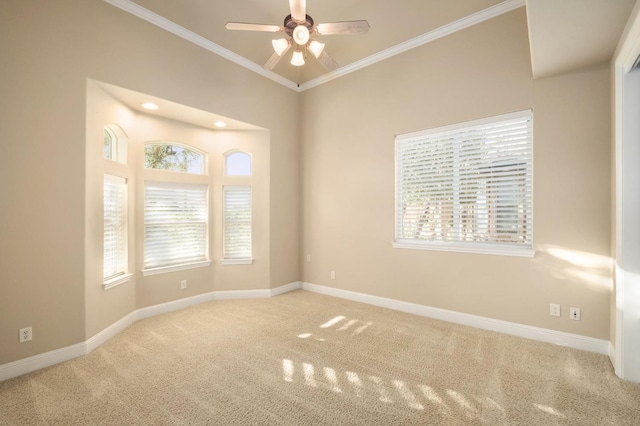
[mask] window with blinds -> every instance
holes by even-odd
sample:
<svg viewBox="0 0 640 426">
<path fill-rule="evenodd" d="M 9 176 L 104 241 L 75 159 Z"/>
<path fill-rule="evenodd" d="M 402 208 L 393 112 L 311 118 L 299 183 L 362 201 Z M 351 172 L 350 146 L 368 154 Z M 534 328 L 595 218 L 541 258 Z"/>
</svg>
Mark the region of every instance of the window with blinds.
<svg viewBox="0 0 640 426">
<path fill-rule="evenodd" d="M 208 256 L 208 210 L 207 193 L 208 189 L 206 185 L 186 184 L 159 182 L 145 182 L 144 207 L 144 268 L 147 269 L 206 261 Z"/>
<path fill-rule="evenodd" d="M 394 246 L 400 248 L 418 248 L 532 256 L 532 111 L 519 112 L 420 132 L 397 136 L 396 141 L 396 239 Z"/>
<path fill-rule="evenodd" d="M 105 281 L 127 273 L 127 184 L 124 178 L 108 175 L 104 175 L 104 230 L 103 253 L 104 261 L 103 276 Z"/>
<path fill-rule="evenodd" d="M 223 243 L 224 259 L 251 259 L 252 253 L 251 239 L 252 235 L 251 194 L 251 186 L 235 186 L 225 185 L 223 188 Z"/>
</svg>

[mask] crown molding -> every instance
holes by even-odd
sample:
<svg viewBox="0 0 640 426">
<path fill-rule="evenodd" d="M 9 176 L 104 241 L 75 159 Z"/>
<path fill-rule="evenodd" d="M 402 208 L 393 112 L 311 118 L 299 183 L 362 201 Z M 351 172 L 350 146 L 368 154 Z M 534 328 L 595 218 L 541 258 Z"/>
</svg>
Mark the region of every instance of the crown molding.
<svg viewBox="0 0 640 426">
<path fill-rule="evenodd" d="M 102 0 L 107 3 L 161 28 L 190 42 L 243 67 L 293 90 L 298 90 L 298 84 L 291 81 L 271 71 L 266 70 L 259 65 L 215 43 L 161 16 L 129 0 Z"/>
<path fill-rule="evenodd" d="M 302 92 L 369 66 L 407 51 L 509 12 L 525 6 L 525 0 L 506 0 L 498 4 L 460 19 L 402 43 L 396 45 L 323 75 L 319 77 L 301 84 L 293 82 L 271 71 L 266 70 L 259 65 L 201 36 L 143 7 L 129 0 L 104 0 L 105 2 L 163 29 L 207 50 L 297 92 Z"/>
<path fill-rule="evenodd" d="M 454 33 L 501 15 L 519 8 L 525 6 L 525 0 L 506 0 L 506 1 L 470 15 L 404 42 L 391 47 L 360 60 L 339 68 L 310 81 L 300 84 L 299 91 L 304 91 L 315 87 L 374 64 Z"/>
</svg>

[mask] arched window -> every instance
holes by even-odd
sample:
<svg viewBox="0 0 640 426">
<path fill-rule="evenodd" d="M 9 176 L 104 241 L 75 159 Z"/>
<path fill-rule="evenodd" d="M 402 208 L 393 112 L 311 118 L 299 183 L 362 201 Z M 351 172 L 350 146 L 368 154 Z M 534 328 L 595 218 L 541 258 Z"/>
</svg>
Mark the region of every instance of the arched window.
<svg viewBox="0 0 640 426">
<path fill-rule="evenodd" d="M 117 139 L 111 130 L 107 127 L 105 127 L 103 133 L 103 158 L 111 160 L 116 161 L 117 157 Z"/>
<path fill-rule="evenodd" d="M 225 155 L 225 176 L 252 176 L 252 171 L 251 156 L 244 152 L 238 151 L 234 151 Z"/>
<path fill-rule="evenodd" d="M 205 174 L 205 156 L 200 152 L 194 149 L 179 144 L 166 142 L 145 143 L 144 154 L 144 167 L 148 169 L 155 169 L 180 172 L 184 172 L 194 174 Z"/>
<path fill-rule="evenodd" d="M 126 135 L 122 129 L 117 125 L 113 124 L 108 124 L 103 129 L 103 158 L 125 164 L 127 163 L 127 144 L 128 140 Z"/>
</svg>

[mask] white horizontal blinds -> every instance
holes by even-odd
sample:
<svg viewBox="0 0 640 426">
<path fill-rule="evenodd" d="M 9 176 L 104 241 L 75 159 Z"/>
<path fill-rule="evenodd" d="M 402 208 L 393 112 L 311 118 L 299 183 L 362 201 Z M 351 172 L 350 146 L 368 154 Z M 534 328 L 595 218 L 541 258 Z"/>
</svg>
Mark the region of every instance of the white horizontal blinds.
<svg viewBox="0 0 640 426">
<path fill-rule="evenodd" d="M 144 269 L 202 261 L 207 259 L 207 220 L 208 216 L 207 185 L 149 182 L 145 182 L 144 215 L 145 230 L 144 241 Z"/>
<path fill-rule="evenodd" d="M 532 239 L 532 120 L 531 110 L 432 131 L 397 138 L 397 239 L 432 242 L 459 242 L 494 243 L 530 247 Z"/>
<path fill-rule="evenodd" d="M 104 279 L 109 279 L 125 273 L 127 268 L 126 256 L 127 232 L 127 184 L 124 178 L 108 175 L 104 175 L 104 233 L 103 250 L 104 264 L 103 275 Z"/>
<path fill-rule="evenodd" d="M 251 259 L 251 186 L 229 186 L 225 185 L 223 188 L 223 209 L 224 231 L 224 259 Z"/>
</svg>

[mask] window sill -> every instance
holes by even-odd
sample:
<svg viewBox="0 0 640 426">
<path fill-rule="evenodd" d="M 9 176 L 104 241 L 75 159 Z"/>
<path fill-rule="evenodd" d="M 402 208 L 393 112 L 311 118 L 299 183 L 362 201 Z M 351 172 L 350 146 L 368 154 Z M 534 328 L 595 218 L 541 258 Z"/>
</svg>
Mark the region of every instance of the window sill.
<svg viewBox="0 0 640 426">
<path fill-rule="evenodd" d="M 131 273 L 126 273 L 104 281 L 103 284 L 103 289 L 106 290 L 110 289 L 121 284 L 123 284 L 130 281 L 133 274 Z"/>
<path fill-rule="evenodd" d="M 206 267 L 210 266 L 211 261 L 209 260 L 202 261 L 182 264 L 167 266 L 145 269 L 142 270 L 143 276 L 149 276 L 161 274 L 171 272 L 177 271 L 197 268 Z"/>
<path fill-rule="evenodd" d="M 222 259 L 220 264 L 227 265 L 248 265 L 253 263 L 253 259 Z"/>
<path fill-rule="evenodd" d="M 522 248 L 510 246 L 504 247 L 489 245 L 475 244 L 472 246 L 465 246 L 450 244 L 426 243 L 419 243 L 403 241 L 404 242 L 393 242 L 393 248 L 404 249 L 427 250 L 439 251 L 456 252 L 477 254 L 498 255 L 533 258 L 535 255 L 535 250 L 530 248 Z"/>
</svg>

